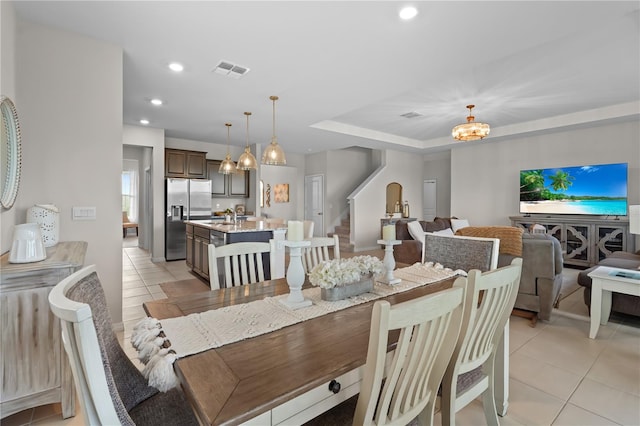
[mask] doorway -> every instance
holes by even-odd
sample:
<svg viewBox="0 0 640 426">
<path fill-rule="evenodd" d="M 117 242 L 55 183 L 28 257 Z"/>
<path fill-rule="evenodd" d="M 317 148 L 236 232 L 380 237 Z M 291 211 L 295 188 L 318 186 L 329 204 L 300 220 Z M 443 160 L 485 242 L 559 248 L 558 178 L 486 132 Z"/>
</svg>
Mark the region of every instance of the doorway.
<svg viewBox="0 0 640 426">
<path fill-rule="evenodd" d="M 423 185 L 423 220 L 428 221 L 434 220 L 437 214 L 437 183 L 435 179 L 431 179 L 429 180 L 424 180 Z"/>
<path fill-rule="evenodd" d="M 304 216 L 305 220 L 311 220 L 314 224 L 314 236 L 325 236 L 323 207 L 324 205 L 324 175 L 310 175 L 305 177 L 304 209 L 305 211 Z"/>
</svg>

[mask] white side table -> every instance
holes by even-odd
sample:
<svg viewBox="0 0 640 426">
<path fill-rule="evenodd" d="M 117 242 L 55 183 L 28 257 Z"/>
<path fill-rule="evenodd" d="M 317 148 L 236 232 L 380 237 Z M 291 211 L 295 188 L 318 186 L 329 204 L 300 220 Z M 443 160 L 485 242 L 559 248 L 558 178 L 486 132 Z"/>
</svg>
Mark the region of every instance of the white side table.
<svg viewBox="0 0 640 426">
<path fill-rule="evenodd" d="M 592 278 L 591 295 L 590 330 L 589 337 L 593 339 L 596 337 L 600 325 L 606 325 L 610 317 L 612 298 L 612 292 L 622 293 L 631 295 L 640 296 L 640 271 L 608 267 L 604 266 L 600 266 L 587 275 Z"/>
</svg>

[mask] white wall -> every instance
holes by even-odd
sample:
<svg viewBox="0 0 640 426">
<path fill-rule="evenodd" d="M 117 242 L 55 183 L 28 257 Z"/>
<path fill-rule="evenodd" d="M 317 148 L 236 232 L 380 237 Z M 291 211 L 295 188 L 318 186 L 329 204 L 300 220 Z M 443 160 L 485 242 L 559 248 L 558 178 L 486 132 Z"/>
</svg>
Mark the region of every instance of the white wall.
<svg viewBox="0 0 640 426">
<path fill-rule="evenodd" d="M 411 216 L 421 219 L 422 215 L 422 189 L 423 177 L 422 168 L 424 163 L 422 156 L 404 152 L 386 150 L 383 155 L 382 166 L 377 174 L 371 177 L 367 185 L 354 194 L 351 203 L 351 227 L 352 242 L 355 246 L 355 251 L 371 250 L 380 247 L 375 243 L 381 236 L 380 220 L 385 217 L 386 207 L 386 187 L 388 183 L 397 182 L 403 186 L 403 199 L 409 202 L 411 212 Z"/>
<path fill-rule="evenodd" d="M 0 94 L 4 95 L 11 98 L 15 105 L 20 119 L 21 113 L 20 100 L 16 95 L 15 69 L 16 57 L 16 17 L 14 8 L 12 3 L 4 1 L 0 1 Z M 1 225 L 0 244 L 0 253 L 5 253 L 10 249 L 13 231 L 13 225 L 24 222 L 24 214 L 18 217 L 17 208 L 6 209 L 0 206 L 0 221 Z M 17 196 L 16 203 L 20 203 L 21 195 L 20 190 Z M 4 176 L 0 176 L 0 179 L 4 179 Z"/>
<path fill-rule="evenodd" d="M 299 188 L 304 185 L 304 180 L 300 181 L 298 177 L 298 170 L 296 167 L 284 166 L 262 165 L 260 169 L 262 179 L 264 183 L 265 193 L 270 185 L 270 206 L 267 206 L 267 197 L 265 194 L 265 204 L 261 209 L 263 215 L 274 218 L 282 218 L 286 220 L 302 220 L 303 216 L 298 216 L 298 205 L 304 203 L 304 198 L 299 196 Z M 277 203 L 275 200 L 276 193 L 275 188 L 279 184 L 289 184 L 289 202 L 283 203 Z"/>
<path fill-rule="evenodd" d="M 617 123 L 488 143 L 478 143 L 452 150 L 451 157 L 451 214 L 460 218 L 468 218 L 471 224 L 482 225 L 510 225 L 509 216 L 518 214 L 519 206 L 519 171 L 526 169 L 627 162 L 629 166 L 628 200 L 630 204 L 638 204 L 640 200 L 640 124 L 636 121 Z"/>
<path fill-rule="evenodd" d="M 114 323 L 122 322 L 122 258 L 121 191 L 122 133 L 123 53 L 120 47 L 75 34 L 31 23 L 18 21 L 16 53 L 16 92 L 20 102 L 20 113 L 23 142 L 23 178 L 16 210 L 16 222 L 23 222 L 27 208 L 37 203 L 53 203 L 60 209 L 60 241 L 88 241 L 88 247 L 85 264 L 96 264 Z M 92 221 L 71 221 L 71 211 L 73 206 L 92 206 L 97 208 L 97 219 Z"/>
<path fill-rule="evenodd" d="M 450 151 L 438 153 L 424 155 L 423 180 L 436 179 L 436 217 L 450 217 L 451 213 L 450 209 L 451 203 L 451 158 Z M 412 209 L 412 218 L 418 212 L 423 212 L 423 205 L 416 206 L 419 210 Z"/>
</svg>

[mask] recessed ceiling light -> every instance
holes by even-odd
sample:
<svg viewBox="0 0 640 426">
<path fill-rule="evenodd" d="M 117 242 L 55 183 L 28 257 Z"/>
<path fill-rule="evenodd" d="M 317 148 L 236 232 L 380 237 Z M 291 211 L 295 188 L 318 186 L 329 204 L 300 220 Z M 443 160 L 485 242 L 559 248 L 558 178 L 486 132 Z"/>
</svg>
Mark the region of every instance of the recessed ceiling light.
<svg viewBox="0 0 640 426">
<path fill-rule="evenodd" d="M 150 123 L 149 120 L 145 119 L 142 119 L 138 122 L 143 125 L 148 125 Z"/>
<path fill-rule="evenodd" d="M 176 72 L 180 72 L 184 70 L 184 66 L 182 64 L 175 62 L 173 62 L 168 65 L 168 66 L 171 70 Z"/>
<path fill-rule="evenodd" d="M 155 98 L 150 100 L 150 103 L 154 105 L 159 106 L 163 105 L 163 101 L 161 99 Z"/>
<path fill-rule="evenodd" d="M 401 9 L 399 13 L 400 18 L 404 20 L 409 20 L 415 17 L 418 13 L 417 9 L 415 7 L 409 6 Z"/>
</svg>

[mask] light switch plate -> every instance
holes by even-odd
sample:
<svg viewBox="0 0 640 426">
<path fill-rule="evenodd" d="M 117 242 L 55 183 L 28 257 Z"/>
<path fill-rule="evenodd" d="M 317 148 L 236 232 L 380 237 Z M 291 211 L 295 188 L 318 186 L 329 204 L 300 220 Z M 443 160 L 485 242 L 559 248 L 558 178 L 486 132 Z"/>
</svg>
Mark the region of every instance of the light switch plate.
<svg viewBox="0 0 640 426">
<path fill-rule="evenodd" d="M 96 220 L 96 207 L 72 207 L 72 220 Z"/>
</svg>

